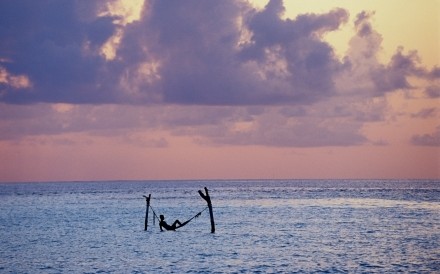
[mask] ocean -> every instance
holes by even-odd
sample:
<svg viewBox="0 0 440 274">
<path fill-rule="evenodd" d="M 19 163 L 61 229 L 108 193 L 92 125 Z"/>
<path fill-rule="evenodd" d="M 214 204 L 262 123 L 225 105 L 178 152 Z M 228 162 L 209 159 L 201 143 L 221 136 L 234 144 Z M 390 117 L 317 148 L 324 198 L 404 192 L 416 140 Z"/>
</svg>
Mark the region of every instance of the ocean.
<svg viewBox="0 0 440 274">
<path fill-rule="evenodd" d="M 0 183 L 0 273 L 270 273 L 440 273 L 440 181 L 430 180 L 232 180 L 203 181 L 137 181 L 30 183 Z M 169 224 L 178 219 L 183 222 L 201 212 L 200 216 L 178 230 L 161 232 L 153 212 L 164 214 Z M 197 193 L 208 187 L 212 202 L 216 233 L 211 233 L 209 210 L 205 210 L 207 203 Z M 149 211 L 148 230 L 144 230 L 146 201 L 143 195 L 151 194 L 151 207 Z"/>
</svg>

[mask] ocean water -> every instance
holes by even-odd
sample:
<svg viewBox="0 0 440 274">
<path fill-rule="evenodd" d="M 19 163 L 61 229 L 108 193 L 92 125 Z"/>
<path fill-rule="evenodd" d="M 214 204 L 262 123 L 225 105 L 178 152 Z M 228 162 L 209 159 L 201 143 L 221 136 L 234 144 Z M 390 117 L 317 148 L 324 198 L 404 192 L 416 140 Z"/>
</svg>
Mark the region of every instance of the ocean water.
<svg viewBox="0 0 440 274">
<path fill-rule="evenodd" d="M 0 273 L 260 273 L 435 273 L 440 271 L 440 182 L 425 180 L 359 180 L 287 180 L 283 181 L 187 181 L 20 183 L 0 184 Z M 142 195 L 152 194 L 151 205 L 156 214 L 164 214 L 169 223 L 176 219 L 184 221 L 202 210 L 202 215 L 176 231 L 160 232 L 157 220 L 153 223 L 154 217 L 150 210 L 148 231 L 144 231 L 146 203 Z M 214 234 L 210 233 L 210 221 L 206 203 L 196 192 L 207 186 L 212 200 L 216 230 Z"/>
</svg>

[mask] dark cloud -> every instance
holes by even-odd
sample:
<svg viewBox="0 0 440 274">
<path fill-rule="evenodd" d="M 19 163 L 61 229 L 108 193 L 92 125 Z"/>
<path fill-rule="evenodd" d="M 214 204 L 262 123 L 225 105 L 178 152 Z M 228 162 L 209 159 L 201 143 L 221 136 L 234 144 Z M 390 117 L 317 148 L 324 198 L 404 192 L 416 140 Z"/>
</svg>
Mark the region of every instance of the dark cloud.
<svg viewBox="0 0 440 274">
<path fill-rule="evenodd" d="M 152 1 L 151 6 L 151 16 L 148 22 L 158 36 L 157 49 L 153 54 L 162 61 L 162 68 L 160 72 L 163 101 L 168 103 L 191 104 L 246 104 L 247 100 L 252 100 L 251 92 L 255 92 L 258 88 L 252 74 L 243 69 L 235 59 L 236 47 L 239 37 L 239 31 L 237 23 L 240 13 L 240 6 L 234 1 L 223 1 L 215 2 L 195 0 L 170 4 L 165 1 Z"/>
<path fill-rule="evenodd" d="M 408 77 L 416 72 L 417 72 L 415 57 L 417 55 L 413 54 L 406 56 L 399 50 L 396 54 L 392 56 L 390 63 L 386 66 L 380 66 L 380 68 L 371 72 L 371 76 L 373 81 L 375 85 L 375 89 L 376 93 L 380 94 L 398 89 L 409 89 L 413 87 L 409 84 Z"/>
<path fill-rule="evenodd" d="M 348 13 L 342 9 L 337 9 L 325 14 L 308 14 L 300 15 L 294 20 L 281 18 L 284 11 L 283 2 L 278 0 L 276 1 L 270 1 L 265 8 L 265 9 L 252 15 L 247 18 L 247 25 L 252 33 L 251 41 L 241 54 L 247 59 L 254 59 L 261 60 L 265 59 L 265 49 L 269 49 L 273 46 L 278 45 L 287 49 L 288 46 L 300 46 L 294 42 L 300 42 L 306 40 L 318 41 L 323 44 L 327 44 L 319 39 L 319 36 L 326 32 L 338 29 L 340 25 L 348 20 Z"/>
<path fill-rule="evenodd" d="M 26 74 L 32 83 L 32 88 L 13 90 L 7 87 L 2 88 L 0 97 L 2 101 L 16 103 L 51 102 L 64 102 L 81 103 L 106 102 L 108 97 L 99 88 L 101 71 L 105 69 L 106 63 L 96 50 L 115 32 L 116 26 L 112 17 L 96 17 L 92 20 L 84 20 L 79 16 L 77 1 L 9 1 L 0 1 L 0 9 L 2 13 L 0 21 L 0 38 L 2 42 L 0 46 L 0 57 L 11 62 L 0 64 L 13 74 Z M 96 14 L 99 1 L 87 1 L 87 8 Z"/>
<path fill-rule="evenodd" d="M 437 109 L 435 108 L 425 108 L 427 109 L 422 109 L 422 110 L 416 113 L 411 115 L 411 117 L 416 118 L 420 118 L 424 119 L 431 118 L 435 117 L 437 113 Z"/>
<path fill-rule="evenodd" d="M 197 140 L 202 143 L 212 145 L 255 145 L 281 147 L 305 147 L 328 146 L 348 146 L 357 145 L 370 141 L 361 134 L 361 128 L 363 124 L 346 117 L 341 117 L 334 113 L 335 117 L 329 117 L 323 118 L 326 114 L 309 112 L 306 116 L 306 110 L 286 107 L 265 107 L 264 111 L 256 113 L 248 107 L 222 107 L 222 111 L 229 111 L 229 115 L 225 115 L 217 120 L 215 124 L 199 124 L 198 126 L 182 127 L 174 127 L 174 133 L 179 135 L 196 136 Z"/>
<path fill-rule="evenodd" d="M 102 1 L 1 1 L 0 8 L 6 16 L 2 17 L 0 35 L 1 41 L 0 56 L 12 62 L 0 64 L 11 74 L 28 75 L 33 87 L 18 89 L 2 84 L 1 101 L 13 103 L 54 102 L 81 103 L 163 103 L 223 105 L 306 103 L 317 101 L 331 93 L 333 89 L 333 73 L 340 65 L 330 45 L 321 39 L 322 34 L 336 29 L 349 18 L 347 12 L 340 9 L 322 15 L 312 14 L 302 15 L 294 20 L 280 18 L 284 9 L 282 1 L 271 1 L 263 11 L 255 11 L 245 2 L 228 0 L 219 2 L 201 1 L 170 2 L 166 1 L 151 1 L 145 7 L 142 19 L 126 27 L 115 59 L 107 60 L 99 50 L 118 28 L 116 17 L 106 16 L 99 17 L 95 16 L 106 3 Z M 145 71 L 145 66 L 156 64 L 155 77 Z M 251 35 L 250 41 L 241 41 L 245 27 Z"/>
<path fill-rule="evenodd" d="M 116 135 L 127 130 L 132 130 L 136 128 L 145 127 L 153 128 L 157 126 L 154 122 L 153 117 L 150 113 L 137 107 L 133 107 L 128 109 L 123 106 L 111 105 L 102 105 L 98 106 L 90 105 L 57 105 L 51 106 L 47 104 L 25 105 L 16 106 L 8 104 L 0 104 L 0 140 L 8 140 L 19 139 L 27 136 L 44 135 L 56 135 L 65 133 L 88 132 L 94 134 L 98 132 L 101 134 L 110 133 Z"/>
<path fill-rule="evenodd" d="M 398 47 L 388 63 L 383 64 L 378 62 L 378 54 L 381 49 L 382 35 L 375 30 L 370 22 L 375 13 L 363 11 L 357 15 L 354 24 L 356 35 L 351 39 L 350 44 L 351 47 L 347 56 L 345 57 L 347 66 L 344 67 L 344 73 L 348 73 L 353 78 L 357 78 L 359 85 L 369 86 L 368 91 L 372 96 L 382 96 L 386 93 L 402 89 L 407 90 L 416 88 L 410 84 L 409 77 L 414 77 L 431 81 L 439 78 L 438 68 L 434 68 L 430 71 L 422 66 L 420 58 L 416 50 L 405 53 L 403 47 Z M 346 83 L 350 85 L 350 81 L 346 79 Z"/>
<path fill-rule="evenodd" d="M 354 22 L 355 27 L 357 30 L 357 34 L 362 37 L 371 35 L 374 31 L 369 21 L 372 16 L 374 16 L 374 12 L 361 11 L 357 16 Z"/>
<path fill-rule="evenodd" d="M 440 67 L 434 67 L 431 72 L 430 75 L 432 79 L 440 79 Z"/>
<path fill-rule="evenodd" d="M 291 19 L 285 19 L 283 1 L 272 0 L 261 10 L 254 9 L 245 1 L 234 0 L 214 1 L 195 0 L 181 1 L 151 0 L 145 5 L 140 19 L 123 26 L 117 16 L 103 15 L 108 1 L 6 1 L 0 1 L 0 103 L 1 139 L 12 139 L 31 135 L 58 134 L 68 132 L 97 132 L 123 135 L 138 129 L 163 130 L 176 135 L 198 136 L 201 140 L 218 144 L 243 144 L 277 146 L 333 146 L 356 145 L 369 141 L 361 134 L 364 123 L 384 120 L 386 106 L 379 97 L 398 89 L 413 89 L 409 79 L 415 77 L 430 81 L 426 93 L 429 98 L 440 97 L 436 82 L 440 77 L 439 67 L 429 70 L 423 67 L 417 52 L 397 49 L 389 61 L 383 64 L 378 61 L 382 38 L 370 22 L 375 13 L 361 12 L 354 20 L 355 33 L 346 56 L 337 57 L 333 48 L 323 37 L 328 33 L 337 30 L 349 20 L 349 13 L 343 9 L 337 9 L 321 14 L 303 14 Z M 113 57 L 106 56 L 101 49 L 116 35 L 120 35 Z M 159 137 L 143 144 L 153 146 L 167 146 L 166 140 Z M 74 104 L 65 109 L 34 103 L 65 103 Z M 434 136 L 415 136 L 412 143 L 421 143 Z M 138 134 L 126 139 L 133 143 L 141 143 Z M 430 114 L 419 113 L 417 117 Z"/>
<path fill-rule="evenodd" d="M 118 25 L 119 19 L 113 16 L 98 16 L 106 6 L 106 1 L 0 1 L 0 8 L 5 16 L 0 17 L 0 67 L 12 75 L 27 75 L 31 84 L 27 87 L 1 83 L 0 101 L 11 103 L 57 102 L 74 103 L 129 103 L 133 104 L 162 103 L 200 105 L 251 105 L 308 104 L 326 99 L 335 94 L 335 80 L 340 74 L 353 68 L 354 60 L 347 58 L 342 62 L 336 57 L 332 46 L 322 39 L 323 34 L 336 30 L 348 20 L 349 14 L 343 9 L 338 9 L 322 14 L 304 14 L 292 19 L 283 19 L 284 6 L 282 0 L 271 0 L 263 10 L 256 10 L 243 1 L 176 1 L 154 0 L 145 5 L 141 19 L 126 26 Z M 430 72 L 420 68 L 416 53 L 403 54 L 399 49 L 387 65 L 379 65 L 369 71 L 370 79 L 375 85 L 375 93 L 380 94 L 397 89 L 412 88 L 408 81 L 409 76 L 438 77 L 438 68 Z M 377 46 L 364 47 L 364 58 L 369 58 L 378 52 L 381 38 L 368 22 L 373 13 L 361 12 L 354 21 L 359 38 Z M 105 58 L 101 48 L 118 30 L 123 33 L 114 58 Z"/>
<path fill-rule="evenodd" d="M 336 58 L 332 47 L 321 39 L 321 35 L 326 32 L 335 30 L 348 19 L 348 13 L 344 10 L 338 9 L 322 15 L 310 14 L 298 16 L 295 20 L 281 18 L 283 10 L 282 1 L 270 1 L 264 10 L 256 13 L 248 19 L 247 25 L 252 34 L 251 39 L 239 53 L 245 62 L 255 62 L 259 67 L 267 68 L 264 74 L 266 82 L 271 94 L 262 99 L 270 102 L 271 97 L 280 102 L 303 103 L 319 100 L 328 96 L 334 91 L 333 77 L 342 64 Z M 283 83 L 283 85 L 272 83 L 272 81 Z"/>
<path fill-rule="evenodd" d="M 403 48 L 398 48 L 396 52 L 392 57 L 388 65 L 379 68 L 371 72 L 371 77 L 375 85 L 376 93 L 383 93 L 401 89 L 411 89 L 415 88 L 409 83 L 409 77 L 417 77 L 421 79 L 433 80 L 440 79 L 440 77 L 437 72 L 438 68 L 434 68 L 430 71 L 421 66 L 420 56 L 419 58 L 417 51 L 411 51 L 407 54 L 403 54 Z M 428 96 L 433 94 L 428 92 Z"/>
<path fill-rule="evenodd" d="M 425 89 L 425 91 L 426 95 L 430 98 L 440 98 L 440 86 L 430 86 Z"/>
<path fill-rule="evenodd" d="M 431 134 L 415 135 L 411 138 L 411 144 L 418 146 L 440 146 L 440 127 L 437 127 L 437 130 Z"/>
<path fill-rule="evenodd" d="M 213 128 L 209 131 L 202 132 L 202 136 L 206 138 L 207 142 L 211 143 L 233 145 L 254 145 L 284 147 L 309 147 L 332 146 L 352 146 L 361 144 L 368 141 L 359 131 L 359 125 L 347 123 L 340 127 L 334 127 L 324 123 L 320 123 L 319 119 L 306 119 L 296 123 L 290 123 L 292 120 L 276 119 L 271 119 L 271 117 L 264 117 L 255 121 L 254 127 L 246 130 L 232 130 L 226 127 L 220 128 Z"/>
<path fill-rule="evenodd" d="M 164 131 L 177 136 L 189 136 L 206 144 L 215 145 L 255 145 L 284 147 L 343 146 L 357 145 L 369 141 L 359 132 L 363 124 L 340 115 L 336 110 L 334 114 L 329 113 L 319 114 L 307 113 L 303 107 L 252 107 L 173 106 L 156 106 L 147 108 L 140 106 L 116 105 L 50 105 L 46 104 L 13 106 L 3 103 L 0 107 L 0 140 L 29 140 L 37 136 L 48 136 L 64 138 L 62 134 L 79 133 L 115 138 L 123 142 L 145 147 L 163 147 L 168 145 L 167 140 L 163 137 L 152 138 L 143 133 L 148 132 L 152 133 Z M 331 121 L 334 119 L 338 121 L 335 127 Z M 332 116 L 324 119 L 319 115 Z"/>
</svg>

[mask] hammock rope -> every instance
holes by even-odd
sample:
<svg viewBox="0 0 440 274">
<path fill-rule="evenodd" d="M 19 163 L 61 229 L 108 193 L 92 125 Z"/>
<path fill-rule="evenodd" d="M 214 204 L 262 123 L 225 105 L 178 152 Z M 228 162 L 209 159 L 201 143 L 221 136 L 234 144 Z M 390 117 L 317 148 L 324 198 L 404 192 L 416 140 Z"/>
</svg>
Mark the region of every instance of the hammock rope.
<svg viewBox="0 0 440 274">
<path fill-rule="evenodd" d="M 151 205 L 149 206 L 153 212 L 154 217 L 153 218 L 153 225 L 155 225 L 155 220 L 157 219 L 160 224 L 160 220 L 158 216 Z"/>
</svg>

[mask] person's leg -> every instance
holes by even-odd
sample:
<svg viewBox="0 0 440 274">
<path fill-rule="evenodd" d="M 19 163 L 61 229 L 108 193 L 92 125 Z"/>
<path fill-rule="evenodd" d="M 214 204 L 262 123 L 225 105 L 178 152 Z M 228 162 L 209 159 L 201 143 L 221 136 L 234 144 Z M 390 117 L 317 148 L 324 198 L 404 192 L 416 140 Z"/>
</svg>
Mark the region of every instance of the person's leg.
<svg viewBox="0 0 440 274">
<path fill-rule="evenodd" d="M 178 220 L 176 220 L 173 224 L 172 226 L 175 228 L 177 228 L 177 225 L 181 226 L 181 222 Z"/>
</svg>

